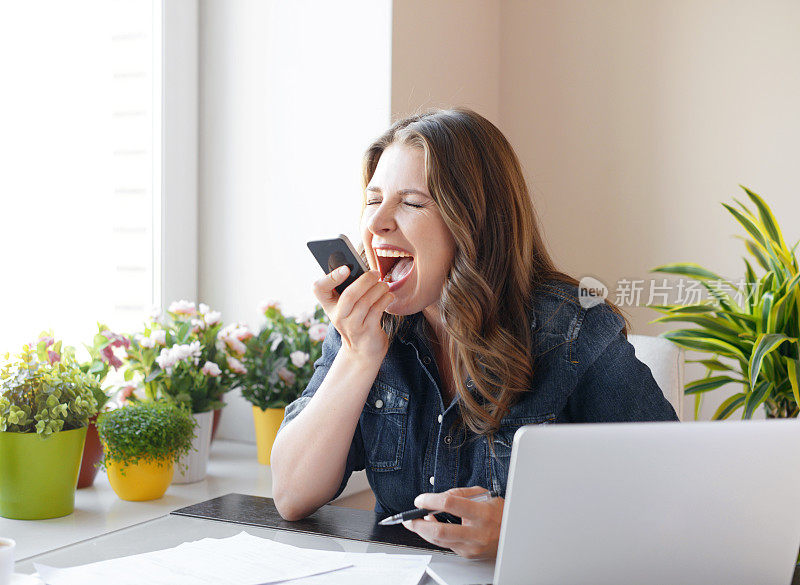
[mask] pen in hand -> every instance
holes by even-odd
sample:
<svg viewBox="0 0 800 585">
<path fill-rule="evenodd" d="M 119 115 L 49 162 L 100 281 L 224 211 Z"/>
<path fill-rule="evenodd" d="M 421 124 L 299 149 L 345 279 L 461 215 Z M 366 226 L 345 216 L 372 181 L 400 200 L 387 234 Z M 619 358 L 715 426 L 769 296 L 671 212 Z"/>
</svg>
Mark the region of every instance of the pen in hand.
<svg viewBox="0 0 800 585">
<path fill-rule="evenodd" d="M 422 518 L 427 515 L 435 513 L 435 511 L 417 508 L 397 514 L 391 516 L 380 521 L 378 524 L 382 526 L 399 524 L 404 521 Z M 467 497 L 465 498 L 472 501 L 485 501 L 499 496 L 498 492 L 494 491 L 487 491 L 476 495 Z"/>
</svg>

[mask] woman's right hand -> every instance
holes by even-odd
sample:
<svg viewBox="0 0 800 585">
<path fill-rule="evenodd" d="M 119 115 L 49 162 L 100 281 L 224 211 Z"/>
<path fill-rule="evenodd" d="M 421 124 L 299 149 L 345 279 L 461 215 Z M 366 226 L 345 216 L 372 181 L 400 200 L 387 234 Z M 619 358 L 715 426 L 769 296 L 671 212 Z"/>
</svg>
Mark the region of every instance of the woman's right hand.
<svg viewBox="0 0 800 585">
<path fill-rule="evenodd" d="M 368 359 L 383 359 L 388 349 L 388 337 L 380 325 L 382 314 L 394 299 L 394 295 L 390 293 L 388 284 L 381 281 L 379 270 L 370 270 L 351 283 L 340 296 L 335 288 L 346 280 L 350 270 L 344 265 L 315 282 L 313 287 L 314 293 L 331 322 L 342 337 L 342 348 L 354 352 L 357 356 Z"/>
</svg>

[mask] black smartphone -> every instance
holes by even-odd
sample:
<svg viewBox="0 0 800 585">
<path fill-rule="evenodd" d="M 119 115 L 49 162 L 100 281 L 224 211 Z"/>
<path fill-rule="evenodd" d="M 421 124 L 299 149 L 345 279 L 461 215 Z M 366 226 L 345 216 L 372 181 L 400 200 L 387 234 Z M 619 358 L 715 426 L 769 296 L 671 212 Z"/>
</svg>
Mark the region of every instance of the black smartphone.
<svg viewBox="0 0 800 585">
<path fill-rule="evenodd" d="M 356 279 L 369 270 L 346 235 L 341 234 L 338 238 L 306 242 L 307 246 L 323 270 L 327 274 L 339 267 L 345 265 L 350 269 L 350 273 L 345 282 L 335 288 L 340 295 Z"/>
</svg>

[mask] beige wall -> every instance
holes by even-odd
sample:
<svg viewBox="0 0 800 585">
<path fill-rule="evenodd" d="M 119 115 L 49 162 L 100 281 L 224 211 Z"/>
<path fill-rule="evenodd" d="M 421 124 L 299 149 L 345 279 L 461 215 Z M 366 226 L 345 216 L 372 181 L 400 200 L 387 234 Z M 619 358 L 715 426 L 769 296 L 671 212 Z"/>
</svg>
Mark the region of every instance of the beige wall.
<svg viewBox="0 0 800 585">
<path fill-rule="evenodd" d="M 800 2 L 788 1 L 633 0 L 460 2 L 427 2 L 433 12 L 423 12 L 419 0 L 394 1 L 392 112 L 408 112 L 420 105 L 468 104 L 485 113 L 505 132 L 521 157 L 553 256 L 564 269 L 576 276 L 594 274 L 613 288 L 619 278 L 645 279 L 651 266 L 674 261 L 695 261 L 732 278 L 741 275 L 741 244 L 731 236 L 742 233 L 719 203 L 737 194 L 738 182 L 751 187 L 768 199 L 792 244 L 800 234 Z M 626 307 L 636 333 L 654 334 L 666 329 L 647 324 L 656 315 L 650 309 Z M 708 417 L 723 397 L 718 393 L 708 399 L 703 415 Z M 687 380 L 699 374 L 690 368 Z"/>
<path fill-rule="evenodd" d="M 500 17 L 500 0 L 395 0 L 393 4 L 392 25 L 392 81 L 391 104 L 394 119 L 428 107 L 444 107 L 455 104 L 471 107 L 496 123 L 500 113 Z"/>
</svg>

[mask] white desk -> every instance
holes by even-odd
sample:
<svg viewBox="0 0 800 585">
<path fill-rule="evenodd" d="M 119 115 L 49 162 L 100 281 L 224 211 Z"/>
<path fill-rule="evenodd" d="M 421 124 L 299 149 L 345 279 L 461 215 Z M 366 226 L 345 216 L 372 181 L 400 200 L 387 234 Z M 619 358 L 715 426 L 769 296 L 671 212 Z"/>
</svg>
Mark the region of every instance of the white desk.
<svg viewBox="0 0 800 585">
<path fill-rule="evenodd" d="M 350 552 L 371 552 L 395 554 L 423 554 L 432 556 L 431 563 L 457 565 L 478 583 L 486 583 L 491 580 L 494 563 L 489 561 L 469 561 L 454 555 L 432 551 L 309 534 L 188 517 L 169 515 L 37 556 L 16 564 L 16 572 L 30 574 L 34 572 L 33 561 L 62 568 L 90 563 L 102 560 L 174 547 L 184 542 L 207 538 L 223 538 L 233 536 L 243 531 L 258 537 L 271 539 L 282 543 L 305 548 Z M 425 574 L 419 585 L 432 585 L 436 582 Z"/>
<path fill-rule="evenodd" d="M 27 521 L 0 518 L 0 535 L 12 538 L 17 542 L 16 559 L 19 566 L 28 558 L 161 517 L 179 508 L 233 492 L 268 497 L 272 496 L 270 468 L 259 464 L 256 458 L 256 448 L 254 444 L 217 440 L 212 445 L 207 478 L 200 482 L 184 485 L 171 485 L 162 499 L 146 502 L 129 502 L 119 499 L 110 486 L 104 471 L 99 471 L 93 487 L 77 490 L 74 513 L 65 517 L 47 520 Z M 365 473 L 361 472 L 353 474 L 342 496 L 351 495 L 369 488 Z"/>
</svg>

